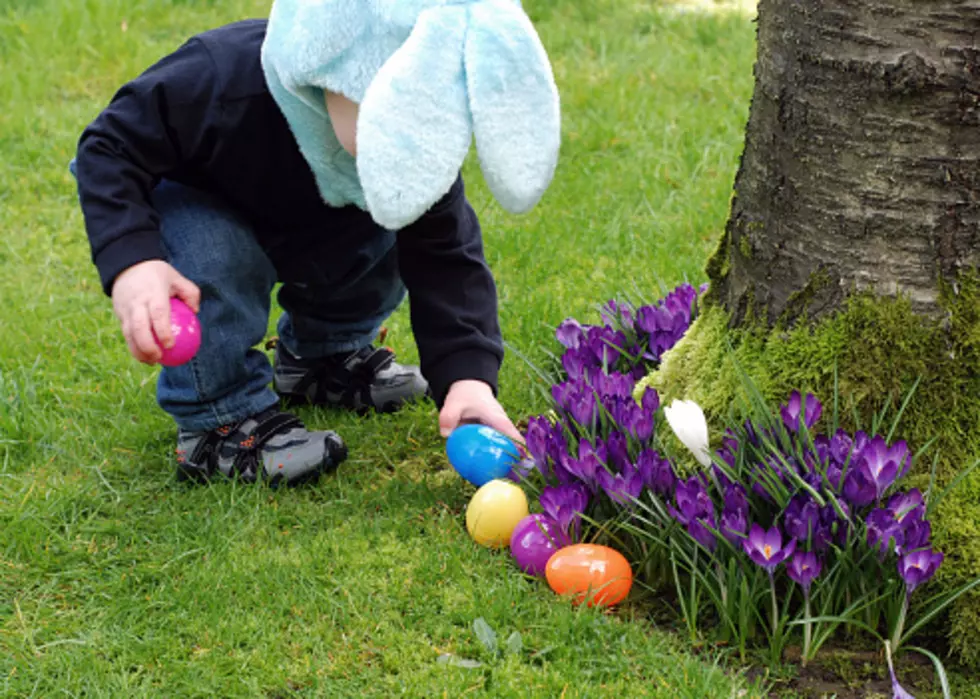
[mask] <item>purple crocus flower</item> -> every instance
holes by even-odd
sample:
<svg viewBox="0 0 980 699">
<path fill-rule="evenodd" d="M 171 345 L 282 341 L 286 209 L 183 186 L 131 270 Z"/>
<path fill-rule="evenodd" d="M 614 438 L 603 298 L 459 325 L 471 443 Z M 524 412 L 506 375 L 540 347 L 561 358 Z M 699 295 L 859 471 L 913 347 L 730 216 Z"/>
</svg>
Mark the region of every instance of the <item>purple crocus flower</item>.
<svg viewBox="0 0 980 699">
<path fill-rule="evenodd" d="M 591 390 L 586 389 L 576 392 L 569 406 L 569 411 L 572 418 L 577 424 L 587 430 L 591 430 L 595 423 L 598 416 L 598 406 L 596 402 L 594 394 Z"/>
<path fill-rule="evenodd" d="M 818 491 L 824 488 L 825 482 L 823 475 L 808 462 L 807 464 L 807 468 L 802 475 L 803 480 L 814 489 Z"/>
<path fill-rule="evenodd" d="M 923 517 L 924 509 L 913 512 L 903 520 L 903 524 L 904 544 L 902 545 L 900 553 L 909 553 L 927 547 L 931 536 L 931 523 Z"/>
<path fill-rule="evenodd" d="M 728 511 L 746 513 L 748 512 L 748 504 L 747 495 L 744 487 L 738 483 L 734 483 L 726 486 L 724 494 L 724 508 Z"/>
<path fill-rule="evenodd" d="M 834 536 L 833 540 L 840 546 L 844 546 L 849 538 L 852 526 L 851 515 L 851 507 L 844 501 L 838 500 L 838 505 L 843 512 L 844 518 L 840 517 L 833 505 L 827 505 L 823 510 L 821 514 L 821 520 L 823 525 L 833 532 Z"/>
<path fill-rule="evenodd" d="M 918 489 L 913 488 L 909 491 L 895 494 L 889 499 L 886 507 L 889 512 L 891 512 L 896 521 L 901 524 L 911 514 L 920 508 L 924 508 L 924 500 L 921 493 Z"/>
<path fill-rule="evenodd" d="M 817 529 L 820 521 L 820 509 L 818 504 L 808 495 L 802 493 L 793 496 L 789 502 L 783 514 L 784 527 L 788 536 L 804 541 L 808 541 Z"/>
<path fill-rule="evenodd" d="M 782 419 L 787 429 L 794 433 L 798 431 L 800 426 L 800 418 L 802 414 L 805 426 L 809 429 L 818 421 L 822 413 L 822 406 L 819 400 L 812 394 L 808 393 L 804 400 L 799 391 L 793 391 L 787 404 L 780 409 Z"/>
<path fill-rule="evenodd" d="M 872 511 L 866 519 L 867 537 L 867 542 L 869 546 L 876 549 L 882 558 L 889 553 L 894 552 L 904 545 L 904 531 L 891 512 L 886 509 L 879 508 Z"/>
<path fill-rule="evenodd" d="M 661 495 L 666 495 L 673 491 L 676 478 L 669 460 L 660 456 L 658 452 L 645 448 L 637 457 L 636 465 L 642 476 L 647 487 L 652 491 Z"/>
<path fill-rule="evenodd" d="M 603 321 L 607 325 L 614 325 L 618 320 L 625 328 L 632 328 L 633 324 L 633 315 L 632 310 L 629 304 L 618 302 L 614 299 L 609 301 L 600 310 L 600 315 Z"/>
<path fill-rule="evenodd" d="M 894 667 L 890 645 L 886 641 L 885 648 L 886 652 L 885 654 L 891 681 L 893 694 L 892 699 L 915 699 L 915 697 L 902 687 L 898 681 Z"/>
<path fill-rule="evenodd" d="M 566 348 L 575 350 L 579 348 L 584 338 L 583 328 L 579 322 L 573 318 L 567 318 L 556 328 L 556 338 L 558 342 Z"/>
<path fill-rule="evenodd" d="M 579 382 L 575 380 L 568 380 L 552 386 L 551 391 L 552 399 L 557 406 L 564 411 L 568 413 L 572 401 L 579 388 Z"/>
<path fill-rule="evenodd" d="M 844 474 L 842 468 L 832 460 L 827 466 L 825 473 L 825 479 L 827 484 L 835 493 L 839 493 L 841 489 Z"/>
<path fill-rule="evenodd" d="M 705 489 L 704 485 L 697 476 L 692 476 L 686 481 L 678 481 L 675 490 L 675 496 L 676 508 L 668 504 L 667 509 L 670 515 L 686 527 L 692 520 L 705 515 L 714 516 L 714 506 Z"/>
<path fill-rule="evenodd" d="M 835 524 L 842 529 L 847 525 L 840 523 L 836 510 L 833 505 L 829 504 L 820 509 L 820 514 L 819 521 L 812 534 L 811 543 L 812 549 L 818 553 L 825 551 L 833 540 L 834 530 Z M 841 507 L 846 507 L 842 503 Z"/>
<path fill-rule="evenodd" d="M 892 667 L 890 667 L 891 678 L 893 695 L 892 699 L 915 699 L 915 697 L 902 687 L 899 683 Z"/>
<path fill-rule="evenodd" d="M 862 450 L 858 467 L 874 484 L 876 491 L 876 499 L 880 499 L 888 488 L 907 471 L 910 461 L 907 444 L 902 440 L 889 448 L 883 438 L 876 435 Z"/>
<path fill-rule="evenodd" d="M 722 513 L 720 525 L 722 535 L 731 543 L 737 546 L 744 538 L 748 525 L 746 512 L 741 510 L 726 509 Z"/>
<path fill-rule="evenodd" d="M 844 498 L 854 506 L 859 507 L 869 504 L 875 500 L 877 495 L 877 490 L 875 482 L 866 469 L 852 466 L 844 477 L 843 492 Z"/>
<path fill-rule="evenodd" d="M 855 441 L 847 432 L 839 428 L 829 440 L 829 444 L 830 456 L 837 465 L 841 467 L 849 461 Z"/>
<path fill-rule="evenodd" d="M 633 382 L 630 377 L 619 372 L 613 372 L 606 374 L 601 374 L 595 384 L 596 391 L 602 396 L 613 396 L 626 399 L 631 399 L 632 394 Z"/>
<path fill-rule="evenodd" d="M 527 448 L 530 454 L 537 463 L 546 463 L 547 459 L 548 445 L 551 433 L 551 427 L 547 419 L 543 416 L 529 418 L 525 439 Z"/>
<path fill-rule="evenodd" d="M 909 553 L 900 557 L 898 561 L 898 571 L 906 585 L 909 596 L 918 586 L 930 580 L 944 560 L 944 554 L 934 551 L 930 548 Z"/>
<path fill-rule="evenodd" d="M 617 430 L 611 430 L 605 442 L 608 456 L 608 464 L 615 470 L 623 469 L 630 461 L 628 450 L 628 444 L 625 436 Z"/>
<path fill-rule="evenodd" d="M 709 513 L 690 521 L 687 526 L 687 530 L 691 537 L 708 550 L 713 552 L 717 546 L 717 538 L 715 533 L 717 526 L 713 514 Z"/>
<path fill-rule="evenodd" d="M 567 470 L 575 477 L 590 488 L 594 486 L 597 472 L 604 467 L 607 461 L 606 445 L 599 439 L 594 447 L 587 439 L 581 439 L 579 445 L 579 454 L 578 458 L 569 457 L 564 465 Z"/>
<path fill-rule="evenodd" d="M 649 305 L 644 305 L 637 309 L 636 315 L 635 326 L 637 329 L 649 334 L 668 327 L 672 326 L 673 320 L 671 314 L 664 309 L 657 306 Z"/>
<path fill-rule="evenodd" d="M 744 424 L 744 428 L 746 435 L 749 444 L 756 447 L 760 446 L 761 442 L 759 435 L 759 431 L 755 425 L 751 420 L 746 420 Z"/>
<path fill-rule="evenodd" d="M 585 511 L 589 503 L 589 494 L 586 488 L 580 484 L 572 484 L 544 488 L 540 494 L 539 501 L 545 513 L 558 522 L 562 532 L 569 533 L 570 525 L 575 531 L 574 537 L 577 541 L 581 523 L 581 516 Z"/>
<path fill-rule="evenodd" d="M 925 509 L 921 493 L 916 488 L 904 493 L 897 493 L 890 498 L 886 507 L 876 509 L 869 514 L 866 521 L 869 545 L 878 549 L 881 555 L 894 551 L 902 553 L 916 550 L 925 546 L 931 533 L 931 525 L 924 519 Z"/>
<path fill-rule="evenodd" d="M 727 437 L 722 440 L 722 446 L 716 452 L 717 456 L 731 468 L 734 468 L 736 463 L 736 455 L 739 449 L 739 444 L 736 438 Z"/>
<path fill-rule="evenodd" d="M 654 418 L 652 413 L 648 413 L 639 407 L 634 407 L 633 412 L 633 418 L 628 428 L 629 434 L 642 444 L 648 443 L 653 436 L 654 424 Z"/>
<path fill-rule="evenodd" d="M 815 437 L 813 441 L 813 455 L 816 459 L 816 462 L 820 464 L 827 464 L 832 458 L 830 446 L 830 438 L 822 434 Z"/>
<path fill-rule="evenodd" d="M 600 486 L 613 501 L 620 505 L 627 506 L 632 506 L 642 491 L 644 484 L 643 476 L 637 468 L 631 464 L 627 464 L 619 474 L 613 474 L 601 467 L 596 474 L 596 480 Z"/>
<path fill-rule="evenodd" d="M 630 397 L 618 399 L 610 412 L 614 421 L 620 429 L 625 431 L 639 442 L 647 443 L 653 434 L 654 420 L 653 414 L 645 412 L 642 407 Z"/>
<path fill-rule="evenodd" d="M 818 577 L 822 569 L 822 563 L 815 553 L 810 552 L 796 551 L 787 565 L 787 573 L 792 580 L 798 584 L 808 593 L 813 580 Z"/>
<path fill-rule="evenodd" d="M 660 398 L 658 392 L 652 388 L 647 388 L 644 392 L 640 402 L 643 413 L 652 417 L 660 406 Z"/>
<path fill-rule="evenodd" d="M 753 524 L 746 539 L 742 541 L 743 548 L 753 562 L 767 570 L 771 574 L 776 567 L 794 553 L 797 543 L 795 539 L 790 539 L 783 546 L 781 531 L 775 525 L 767 531 L 757 524 Z"/>
<path fill-rule="evenodd" d="M 578 483 L 580 479 L 568 469 L 572 458 L 567 452 L 567 449 L 563 449 L 552 463 L 552 471 L 553 475 L 558 482 L 562 484 Z"/>
<path fill-rule="evenodd" d="M 586 334 L 586 340 L 588 348 L 597 359 L 599 366 L 606 368 L 613 366 L 621 355 L 627 343 L 625 335 L 621 332 L 606 327 L 590 326 Z"/>
<path fill-rule="evenodd" d="M 561 363 L 571 381 L 579 381 L 583 379 L 587 376 L 587 369 L 593 364 L 595 360 L 589 348 L 584 345 L 582 345 L 574 349 L 568 349 L 562 354 Z"/>
</svg>

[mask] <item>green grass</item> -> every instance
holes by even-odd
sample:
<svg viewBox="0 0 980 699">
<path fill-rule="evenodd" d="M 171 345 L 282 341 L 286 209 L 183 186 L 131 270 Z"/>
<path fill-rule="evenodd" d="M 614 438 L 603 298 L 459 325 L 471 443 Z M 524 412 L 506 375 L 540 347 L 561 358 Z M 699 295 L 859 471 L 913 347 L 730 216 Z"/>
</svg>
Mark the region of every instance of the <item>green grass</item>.
<svg viewBox="0 0 980 699">
<path fill-rule="evenodd" d="M 67 165 L 80 132 L 122 83 L 197 31 L 266 11 L 268 2 L 161 0 L 0 1 L 0 336 L 0 693 L 4 696 L 448 696 L 597 696 L 730 697 L 751 686 L 688 654 L 674 637 L 644 621 L 636 607 L 612 615 L 572 608 L 510 565 L 508 555 L 479 548 L 466 536 L 462 513 L 471 491 L 447 466 L 432 405 L 365 419 L 315 409 L 301 413 L 309 424 L 339 429 L 353 452 L 338 474 L 311 488 L 278 492 L 223 483 L 200 489 L 176 483 L 171 462 L 174 429 L 154 401 L 155 371 L 129 359 L 108 302 L 99 289 Z M 527 4 L 551 57 L 562 92 L 564 141 L 559 172 L 541 206 L 522 218 L 507 215 L 490 199 L 473 162 L 467 164 L 469 192 L 485 228 L 487 253 L 500 287 L 502 329 L 511 348 L 502 371 L 502 402 L 515 419 L 543 409 L 540 387 L 518 353 L 542 363 L 555 327 L 567 314 L 594 321 L 594 305 L 623 291 L 657 297 L 663 284 L 702 280 L 702 266 L 725 221 L 751 86 L 753 27 L 745 18 L 660 14 L 653 6 L 604 0 L 538 1 Z M 520 631 L 523 654 L 496 660 L 482 651 L 471 626 L 481 616 L 503 637 Z M 416 357 L 405 308 L 392 319 L 393 343 L 404 358 Z M 435 661 L 442 652 L 483 661 L 480 669 L 450 668 Z"/>
</svg>

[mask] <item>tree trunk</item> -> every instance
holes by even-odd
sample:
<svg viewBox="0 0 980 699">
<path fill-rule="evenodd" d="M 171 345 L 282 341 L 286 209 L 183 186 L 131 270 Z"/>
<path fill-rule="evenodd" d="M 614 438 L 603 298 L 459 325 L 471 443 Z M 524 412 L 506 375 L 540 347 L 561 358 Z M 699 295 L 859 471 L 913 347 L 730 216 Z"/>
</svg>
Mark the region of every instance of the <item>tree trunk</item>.
<svg viewBox="0 0 980 699">
<path fill-rule="evenodd" d="M 918 313 L 937 314 L 941 280 L 954 282 L 959 271 L 978 265 L 980 254 L 980 1 L 850 0 L 760 0 L 756 81 L 726 241 L 714 270 L 714 286 L 737 325 L 751 309 L 764 312 L 770 323 L 795 320 L 804 312 L 813 319 L 837 307 L 851 290 L 869 289 L 881 295 L 907 294 Z"/>
<path fill-rule="evenodd" d="M 828 405 L 838 391 L 843 427 L 865 427 L 889 400 L 894 410 L 914 384 L 914 399 L 906 405 L 896 434 L 915 450 L 931 445 L 906 484 L 926 490 L 934 455 L 940 484 L 947 483 L 980 457 L 980 151 L 980 0 L 759 0 L 756 81 L 729 221 L 717 252 L 707 264 L 711 288 L 697 322 L 642 385 L 656 387 L 665 403 L 678 397 L 696 400 L 710 417 L 725 417 L 743 393 L 746 373 L 773 406 L 795 390 L 812 391 Z M 947 554 L 936 580 L 940 588 L 952 589 L 980 575 L 980 468 L 944 499 L 933 519 L 934 545 Z M 947 629 L 952 649 L 962 661 L 980 669 L 980 592 L 961 597 L 952 608 Z"/>
</svg>

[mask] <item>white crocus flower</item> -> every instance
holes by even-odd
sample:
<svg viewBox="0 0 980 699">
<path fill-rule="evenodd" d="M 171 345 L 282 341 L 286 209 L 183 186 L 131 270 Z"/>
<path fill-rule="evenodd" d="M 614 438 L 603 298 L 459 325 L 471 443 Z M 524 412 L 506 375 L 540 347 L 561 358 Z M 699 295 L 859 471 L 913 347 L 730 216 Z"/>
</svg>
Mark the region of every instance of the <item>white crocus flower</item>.
<svg viewBox="0 0 980 699">
<path fill-rule="evenodd" d="M 709 466 L 712 462 L 709 449 L 708 426 L 703 412 L 700 406 L 692 400 L 675 400 L 668 406 L 664 406 L 664 413 L 671 428 L 680 441 L 692 452 L 697 460 L 705 467 Z"/>
</svg>

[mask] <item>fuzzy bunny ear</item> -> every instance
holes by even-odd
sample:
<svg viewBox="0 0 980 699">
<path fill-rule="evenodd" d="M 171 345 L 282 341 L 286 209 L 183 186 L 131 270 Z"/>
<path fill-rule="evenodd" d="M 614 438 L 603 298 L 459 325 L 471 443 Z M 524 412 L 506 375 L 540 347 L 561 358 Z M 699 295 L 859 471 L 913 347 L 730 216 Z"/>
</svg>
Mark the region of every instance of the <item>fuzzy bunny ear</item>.
<svg viewBox="0 0 980 699">
<path fill-rule="evenodd" d="M 409 37 L 378 72 L 368 87 L 361 105 L 357 123 L 357 168 L 368 209 L 379 224 L 391 229 L 401 228 L 416 220 L 448 192 L 457 177 L 472 140 L 472 128 L 464 74 L 464 50 L 468 13 L 464 5 L 448 5 L 425 10 L 420 15 Z"/>
<path fill-rule="evenodd" d="M 514 213 L 527 212 L 539 201 L 553 178 L 560 147 L 560 114 L 559 97 L 547 55 L 531 22 L 518 6 L 506 0 L 487 0 L 470 5 L 470 19 L 465 48 L 465 68 L 470 108 L 481 169 L 491 191 L 504 208 Z"/>
</svg>

